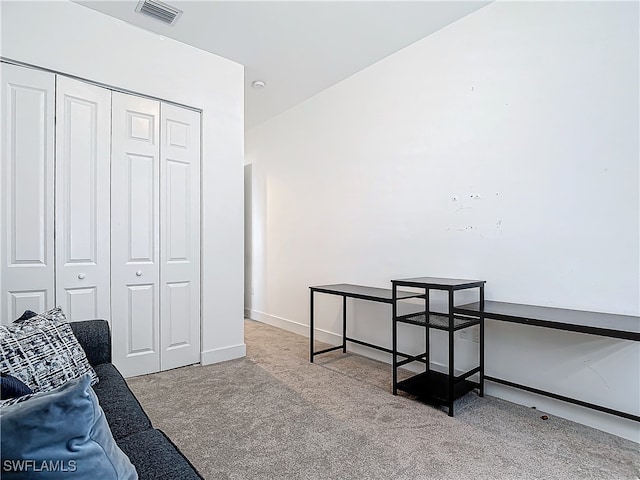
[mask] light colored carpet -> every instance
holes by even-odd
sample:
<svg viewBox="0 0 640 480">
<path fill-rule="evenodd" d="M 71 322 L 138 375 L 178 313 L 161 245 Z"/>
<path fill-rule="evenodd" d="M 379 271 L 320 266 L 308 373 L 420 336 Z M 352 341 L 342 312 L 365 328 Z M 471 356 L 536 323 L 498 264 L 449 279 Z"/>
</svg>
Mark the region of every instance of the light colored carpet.
<svg viewBox="0 0 640 480">
<path fill-rule="evenodd" d="M 456 416 L 452 418 L 442 411 L 401 395 L 391 395 L 391 366 L 356 355 L 334 352 L 316 358 L 316 364 L 308 363 L 308 338 L 249 320 L 245 324 L 247 357 L 206 367 L 194 366 L 128 379 L 129 384 L 156 426 L 169 436 L 207 479 L 278 480 L 329 479 L 412 479 L 637 479 L 640 475 L 640 445 L 554 416 L 541 420 L 542 412 L 490 397 L 480 398 L 473 392 L 457 402 Z"/>
</svg>

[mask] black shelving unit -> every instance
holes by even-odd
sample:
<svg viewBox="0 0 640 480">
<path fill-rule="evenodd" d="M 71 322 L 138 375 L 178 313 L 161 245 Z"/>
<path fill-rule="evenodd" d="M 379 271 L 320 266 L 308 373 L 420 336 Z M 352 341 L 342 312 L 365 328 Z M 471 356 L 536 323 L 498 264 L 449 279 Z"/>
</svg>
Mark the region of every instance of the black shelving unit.
<svg viewBox="0 0 640 480">
<path fill-rule="evenodd" d="M 414 278 L 392 280 L 392 317 L 393 395 L 397 394 L 398 389 L 414 395 L 427 402 L 448 406 L 449 417 L 454 415 L 454 401 L 477 387 L 481 397 L 484 393 L 484 291 L 485 281 L 427 277 Z M 471 327 L 479 324 L 479 357 L 478 366 L 455 376 L 455 362 L 454 333 L 459 330 Z M 423 327 L 425 331 L 425 353 L 411 356 L 398 351 L 398 324 L 407 324 Z M 430 329 L 435 329 L 448 332 L 448 374 L 430 370 Z M 421 290 L 419 298 L 423 298 L 425 307 L 423 311 L 404 315 L 398 315 L 398 303 L 400 299 L 398 287 L 410 287 Z M 455 291 L 478 288 L 480 309 L 476 312 L 463 313 L 455 311 Z M 448 313 L 432 311 L 430 307 L 430 290 L 448 291 Z M 425 364 L 426 370 L 398 383 L 398 368 L 411 362 L 420 362 Z M 473 381 L 469 378 L 478 373 L 478 381 Z M 398 357 L 404 358 L 399 362 Z"/>
</svg>

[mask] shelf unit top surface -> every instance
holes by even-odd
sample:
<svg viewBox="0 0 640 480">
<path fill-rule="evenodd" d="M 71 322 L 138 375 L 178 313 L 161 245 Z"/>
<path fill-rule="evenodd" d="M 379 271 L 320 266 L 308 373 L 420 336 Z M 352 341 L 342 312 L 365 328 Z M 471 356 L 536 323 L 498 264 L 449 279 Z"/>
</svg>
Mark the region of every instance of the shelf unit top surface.
<svg viewBox="0 0 640 480">
<path fill-rule="evenodd" d="M 487 282 L 483 280 L 459 279 L 432 277 L 418 277 L 414 278 L 395 279 L 390 282 L 400 285 L 436 288 L 438 287 L 443 288 L 455 288 L 453 287 L 461 288 L 479 286 L 483 285 Z"/>
</svg>

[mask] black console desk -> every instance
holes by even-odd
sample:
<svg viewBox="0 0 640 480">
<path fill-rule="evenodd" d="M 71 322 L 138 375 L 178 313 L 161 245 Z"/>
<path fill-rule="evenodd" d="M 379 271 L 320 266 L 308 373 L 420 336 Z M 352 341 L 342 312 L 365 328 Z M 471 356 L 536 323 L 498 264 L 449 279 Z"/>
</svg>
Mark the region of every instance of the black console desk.
<svg viewBox="0 0 640 480">
<path fill-rule="evenodd" d="M 392 290 L 388 289 L 350 284 L 335 284 L 331 285 L 315 286 L 310 287 L 310 362 L 314 362 L 314 356 L 336 350 L 341 349 L 346 353 L 346 345 L 347 341 L 355 343 L 392 354 L 392 350 L 381 346 L 375 345 L 356 339 L 347 337 L 347 298 L 351 298 L 381 303 L 392 304 L 393 300 L 392 295 Z M 321 293 L 340 296 L 343 298 L 343 306 L 342 310 L 343 318 L 343 341 L 341 345 L 314 352 L 314 293 Z M 404 299 L 422 297 L 420 293 L 397 291 L 397 299 Z"/>
<path fill-rule="evenodd" d="M 460 306 L 455 308 L 456 313 L 464 315 L 477 315 L 482 311 L 486 319 L 568 331 L 632 341 L 640 341 L 640 317 L 583 311 L 491 301 L 484 301 L 484 309 L 478 302 Z M 485 375 L 485 380 L 491 381 L 527 391 L 636 421 L 640 421 L 640 416 L 601 406 L 523 385 L 507 380 Z"/>
<path fill-rule="evenodd" d="M 339 284 L 310 287 L 310 361 L 314 362 L 314 356 L 340 349 L 346 352 L 346 342 L 352 342 L 393 354 L 393 394 L 399 388 L 419 395 L 426 384 L 437 382 L 444 377 L 447 393 L 441 399 L 449 408 L 449 414 L 453 415 L 453 400 L 470 387 L 479 387 L 481 396 L 483 392 L 483 381 L 487 380 L 639 422 L 640 416 L 553 393 L 484 374 L 484 320 L 507 322 L 613 338 L 629 341 L 640 342 L 640 317 L 491 301 L 484 301 L 484 281 L 457 281 L 449 279 L 432 279 L 426 277 L 418 279 L 392 280 L 393 289 L 388 289 L 348 284 Z M 397 351 L 397 323 L 408 323 L 425 327 L 427 342 L 430 328 L 442 329 L 449 332 L 449 375 L 444 376 L 430 371 L 427 363 L 427 372 L 403 382 L 397 382 L 396 368 L 412 361 L 428 362 L 429 352 L 414 357 Z M 347 337 L 347 298 L 351 298 L 388 304 L 392 306 L 392 350 L 356 339 Z M 340 296 L 343 300 L 343 340 L 341 345 L 314 352 L 314 296 L 315 292 Z M 480 366 L 456 378 L 453 373 L 453 332 L 473 325 L 480 325 Z M 449 311 L 445 313 L 431 312 L 428 306 L 429 289 L 449 291 Z M 396 301 L 411 298 L 425 298 L 425 311 L 420 315 L 398 315 Z M 480 288 L 480 301 L 459 306 L 454 305 L 453 292 L 459 289 Z M 475 373 L 480 373 L 480 382 L 468 384 L 467 377 Z M 398 286 L 425 289 L 421 292 L 399 290 Z M 399 361 L 396 356 L 402 357 L 406 360 Z"/>
</svg>

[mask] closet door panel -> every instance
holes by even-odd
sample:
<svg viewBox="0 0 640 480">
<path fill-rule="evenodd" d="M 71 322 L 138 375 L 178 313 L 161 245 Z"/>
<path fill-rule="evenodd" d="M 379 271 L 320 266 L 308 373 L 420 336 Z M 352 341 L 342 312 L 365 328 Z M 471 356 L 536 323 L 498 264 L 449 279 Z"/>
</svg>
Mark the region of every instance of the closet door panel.
<svg viewBox="0 0 640 480">
<path fill-rule="evenodd" d="M 160 107 L 159 102 L 114 92 L 112 114 L 112 197 L 111 206 L 112 236 L 111 240 L 112 256 L 112 329 L 114 362 L 125 376 L 139 375 L 158 371 L 160 367 L 160 340 L 159 327 L 160 305 L 159 282 L 159 181 L 160 170 L 159 159 Z"/>
<path fill-rule="evenodd" d="M 9 309 L 10 315 L 8 323 L 20 317 L 21 314 L 26 310 L 30 310 L 36 312 L 43 312 L 49 309 L 52 306 L 47 303 L 48 297 L 46 290 L 23 290 L 19 291 L 9 291 L 7 294 L 9 301 Z"/>
<path fill-rule="evenodd" d="M 20 316 L 25 309 L 41 312 L 54 306 L 54 254 L 53 231 L 54 209 L 54 114 L 55 76 L 49 73 L 2 63 L 0 67 L 1 85 L 1 110 L 0 129 L 1 133 L 0 202 L 0 322 L 6 324 Z"/>
<path fill-rule="evenodd" d="M 161 210 L 161 318 L 161 366 L 162 370 L 200 362 L 200 356 L 200 113 L 164 103 L 161 106 L 161 190 L 160 194 Z"/>
<path fill-rule="evenodd" d="M 64 77 L 58 75 L 56 98 L 56 220 L 56 303 L 62 307 L 70 321 L 75 321 L 99 318 L 110 320 L 110 176 L 111 138 L 111 91 L 106 89 Z"/>
<path fill-rule="evenodd" d="M 152 284 L 127 285 L 129 298 L 128 302 L 130 313 L 127 317 L 129 334 L 127 349 L 130 355 L 153 354 L 155 346 L 155 337 L 157 330 L 157 326 L 155 322 L 157 314 L 154 306 L 157 294 L 157 286 Z"/>
</svg>

